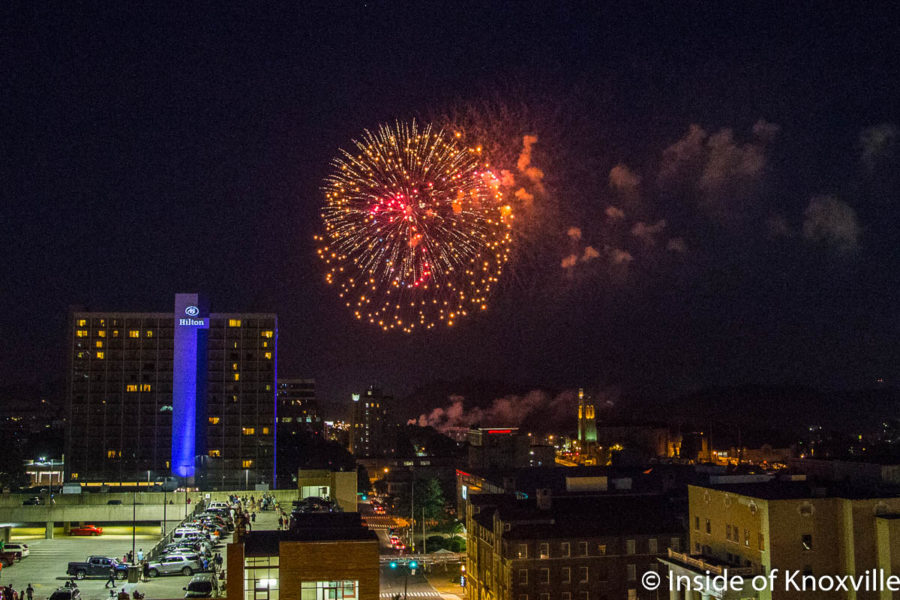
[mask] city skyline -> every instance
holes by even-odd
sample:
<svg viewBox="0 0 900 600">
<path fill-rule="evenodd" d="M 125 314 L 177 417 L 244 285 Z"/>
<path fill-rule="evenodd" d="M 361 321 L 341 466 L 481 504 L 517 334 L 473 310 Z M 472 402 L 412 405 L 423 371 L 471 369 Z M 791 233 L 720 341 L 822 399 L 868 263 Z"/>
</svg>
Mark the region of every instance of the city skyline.
<svg viewBox="0 0 900 600">
<path fill-rule="evenodd" d="M 559 389 L 611 387 L 660 395 L 738 383 L 805 384 L 826 389 L 861 388 L 897 378 L 898 165 L 896 22 L 872 8 L 707 6 L 632 8 L 499 5 L 458 12 L 447 6 L 422 6 L 406 11 L 389 2 L 284 12 L 231 9 L 210 16 L 197 11 L 123 7 L 98 13 L 39 7 L 14 14 L 4 63 L 10 65 L 11 159 L 4 164 L 6 257 L 1 315 L 0 375 L 8 383 L 44 384 L 65 374 L 66 317 L 72 304 L 98 311 L 168 311 L 173 292 L 196 289 L 214 299 L 212 311 L 270 312 L 279 314 L 279 373 L 315 379 L 320 400 L 341 404 L 373 383 L 399 398 L 435 380 L 484 379 Z M 413 118 L 440 124 L 475 123 L 512 152 L 512 168 L 520 148 L 545 175 L 533 202 L 543 213 L 520 212 L 525 227 L 488 309 L 451 327 L 410 335 L 386 334 L 356 321 L 328 284 L 314 249 L 329 162 L 366 128 Z"/>
</svg>

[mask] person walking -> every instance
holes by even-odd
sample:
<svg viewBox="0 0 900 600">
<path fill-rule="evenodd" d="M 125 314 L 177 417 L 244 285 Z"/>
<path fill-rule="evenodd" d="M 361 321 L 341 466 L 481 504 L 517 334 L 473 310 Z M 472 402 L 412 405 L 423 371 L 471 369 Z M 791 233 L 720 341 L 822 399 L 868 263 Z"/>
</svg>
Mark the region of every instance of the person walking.
<svg viewBox="0 0 900 600">
<path fill-rule="evenodd" d="M 33 588 L 31 583 L 28 583 L 28 584 L 25 591 L 27 599 L 28 600 L 33 600 L 34 588 Z"/>
<path fill-rule="evenodd" d="M 117 581 L 115 581 L 116 575 L 116 571 L 115 566 L 111 565 L 108 573 L 108 577 L 104 587 L 109 588 L 111 584 L 114 589 Z"/>
<path fill-rule="evenodd" d="M 137 558 L 139 563 L 142 563 L 144 559 L 144 553 L 142 548 L 139 548 L 139 549 L 137 553 Z"/>
</svg>

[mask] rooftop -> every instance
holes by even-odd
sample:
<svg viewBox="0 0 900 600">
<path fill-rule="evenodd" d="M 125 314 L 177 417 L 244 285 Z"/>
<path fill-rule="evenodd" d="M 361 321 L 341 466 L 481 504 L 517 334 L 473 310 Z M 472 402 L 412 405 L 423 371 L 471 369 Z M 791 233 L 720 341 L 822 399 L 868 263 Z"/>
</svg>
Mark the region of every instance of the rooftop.
<svg viewBox="0 0 900 600">
<path fill-rule="evenodd" d="M 280 542 L 304 542 L 373 541 L 377 543 L 377 537 L 375 532 L 362 525 L 359 513 L 312 513 L 300 515 L 295 521 L 295 526 L 289 531 L 275 531 L 271 530 L 253 531 L 245 535 L 243 540 L 245 556 L 270 556 L 279 555 Z"/>
<path fill-rule="evenodd" d="M 828 485 L 818 484 L 807 481 L 785 481 L 773 480 L 769 482 L 759 482 L 727 484 L 704 486 L 695 486 L 766 500 L 782 500 L 824 498 L 866 499 L 900 497 L 900 490 L 893 488 L 880 488 L 872 486 L 848 485 L 834 484 Z"/>
<path fill-rule="evenodd" d="M 474 517 L 481 526 L 492 527 L 493 515 L 497 514 L 502 521 L 510 523 L 511 529 L 503 534 L 505 539 L 550 539 L 576 537 L 601 537 L 605 536 L 679 534 L 683 531 L 676 511 L 669 499 L 660 495 L 615 495 L 586 497 L 582 496 L 552 497 L 549 510 L 539 510 L 534 499 L 517 499 L 511 494 L 493 495 L 494 505 Z"/>
</svg>

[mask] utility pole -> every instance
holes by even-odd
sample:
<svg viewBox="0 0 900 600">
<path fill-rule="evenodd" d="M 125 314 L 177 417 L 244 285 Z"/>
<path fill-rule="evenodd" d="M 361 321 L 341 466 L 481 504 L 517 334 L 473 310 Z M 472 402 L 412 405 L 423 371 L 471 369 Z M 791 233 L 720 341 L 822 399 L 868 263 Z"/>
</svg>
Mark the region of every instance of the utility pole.
<svg viewBox="0 0 900 600">
<path fill-rule="evenodd" d="M 135 554 L 136 538 L 136 490 L 133 493 L 133 511 L 132 544 L 132 548 L 131 559 L 130 563 L 133 564 Z"/>
<path fill-rule="evenodd" d="M 422 551 L 423 557 L 427 553 L 427 549 L 426 538 L 425 533 L 426 533 L 425 529 L 426 525 L 425 520 L 425 507 L 423 506 L 422 510 L 423 516 L 422 521 L 423 541 L 422 545 L 423 553 Z M 423 564 L 424 566 L 424 561 Z"/>
<path fill-rule="evenodd" d="M 414 507 L 414 500 L 415 480 L 414 471 L 411 467 L 410 471 L 412 476 L 411 479 L 411 497 L 410 495 L 411 511 L 410 516 L 411 518 L 409 532 L 410 530 L 410 552 L 413 553 L 415 552 L 414 538 L 414 520 L 415 516 Z"/>
</svg>

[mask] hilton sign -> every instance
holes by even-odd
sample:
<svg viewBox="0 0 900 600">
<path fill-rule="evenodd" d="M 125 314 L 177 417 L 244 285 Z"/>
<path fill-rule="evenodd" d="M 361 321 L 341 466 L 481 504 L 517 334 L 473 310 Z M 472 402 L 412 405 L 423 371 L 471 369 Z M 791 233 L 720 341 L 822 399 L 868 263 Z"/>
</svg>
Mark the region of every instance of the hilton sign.
<svg viewBox="0 0 900 600">
<path fill-rule="evenodd" d="M 200 326 L 202 327 L 206 325 L 206 319 L 180 318 L 179 323 L 180 326 Z"/>
</svg>

